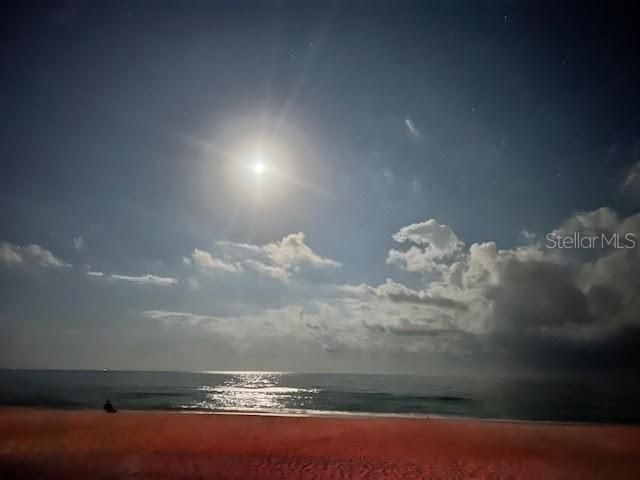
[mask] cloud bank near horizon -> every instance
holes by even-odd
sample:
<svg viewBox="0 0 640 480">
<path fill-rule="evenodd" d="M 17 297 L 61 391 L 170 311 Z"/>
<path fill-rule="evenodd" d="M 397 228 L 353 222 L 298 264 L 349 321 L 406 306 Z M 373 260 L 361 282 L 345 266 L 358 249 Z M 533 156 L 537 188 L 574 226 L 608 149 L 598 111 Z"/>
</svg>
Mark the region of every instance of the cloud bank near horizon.
<svg viewBox="0 0 640 480">
<path fill-rule="evenodd" d="M 196 247 L 171 276 L 152 273 L 141 275 L 106 274 L 95 270 L 85 271 L 86 276 L 118 282 L 156 287 L 177 286 L 208 295 L 212 280 L 224 285 L 239 274 L 272 282 L 279 295 L 269 307 L 249 295 L 239 311 L 223 313 L 185 308 L 152 308 L 138 310 L 145 326 L 152 329 L 159 323 L 174 333 L 190 331 L 204 338 L 225 342 L 237 352 L 283 348 L 294 344 L 308 352 L 344 352 L 379 355 L 417 355 L 427 363 L 432 359 L 453 359 L 457 362 L 547 371 L 593 370 L 601 368 L 629 370 L 640 366 L 640 358 L 634 346 L 640 338 L 640 249 L 608 245 L 588 250 L 553 248 L 543 243 L 545 235 L 527 235 L 525 244 L 502 250 L 493 241 L 466 245 L 450 227 L 431 219 L 403 227 L 391 236 L 397 246 L 389 249 L 385 262 L 406 280 L 387 278 L 382 284 L 315 282 L 305 270 L 338 270 L 343 263 L 318 254 L 308 246 L 303 232 L 286 235 L 280 240 L 261 245 L 218 240 L 212 248 L 219 256 Z M 640 230 L 640 214 L 622 217 L 609 208 L 574 214 L 549 234 L 557 235 L 636 235 Z M 27 264 L 72 271 L 72 266 L 42 247 L 2 243 L 0 258 L 5 269 Z"/>
</svg>

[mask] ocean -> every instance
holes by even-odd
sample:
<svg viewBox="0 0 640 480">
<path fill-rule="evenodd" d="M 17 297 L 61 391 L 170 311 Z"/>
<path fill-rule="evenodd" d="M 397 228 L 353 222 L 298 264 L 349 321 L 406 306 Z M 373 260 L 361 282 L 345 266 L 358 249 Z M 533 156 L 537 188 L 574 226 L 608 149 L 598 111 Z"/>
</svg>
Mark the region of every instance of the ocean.
<svg viewBox="0 0 640 480">
<path fill-rule="evenodd" d="M 0 370 L 0 405 L 78 409 L 99 409 L 109 398 L 116 408 L 128 410 L 160 410 L 182 412 L 235 412 L 298 415 L 312 414 L 393 415 L 444 417 L 463 417 L 530 421 L 640 423 L 640 391 L 636 382 L 630 380 L 596 379 L 432 376 L 400 375 L 336 374 L 276 372 L 177 372 L 30 370 Z"/>
</svg>

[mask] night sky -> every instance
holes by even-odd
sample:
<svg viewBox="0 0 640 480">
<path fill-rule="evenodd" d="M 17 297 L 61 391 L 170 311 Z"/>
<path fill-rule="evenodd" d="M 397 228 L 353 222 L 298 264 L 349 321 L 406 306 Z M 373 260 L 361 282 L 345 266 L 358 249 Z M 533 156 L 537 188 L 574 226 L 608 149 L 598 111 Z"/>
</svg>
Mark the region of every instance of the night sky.
<svg viewBox="0 0 640 480">
<path fill-rule="evenodd" d="M 636 371 L 640 366 L 640 120 L 640 18 L 631 8 L 616 2 L 220 2 L 67 2 L 3 2 L 0 28 L 0 367 L 408 372 L 540 372 L 545 374 Z M 547 237 L 635 235 L 638 247 L 553 248 Z"/>
</svg>

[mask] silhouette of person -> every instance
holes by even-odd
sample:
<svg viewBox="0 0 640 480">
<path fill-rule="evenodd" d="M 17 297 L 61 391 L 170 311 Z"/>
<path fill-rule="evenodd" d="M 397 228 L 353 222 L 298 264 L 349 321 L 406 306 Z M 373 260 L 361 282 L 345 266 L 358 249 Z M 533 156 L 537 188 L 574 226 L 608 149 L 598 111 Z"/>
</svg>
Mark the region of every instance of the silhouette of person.
<svg viewBox="0 0 640 480">
<path fill-rule="evenodd" d="M 112 404 L 109 399 L 107 399 L 104 405 L 104 410 L 108 413 L 116 413 L 117 411 Z"/>
</svg>

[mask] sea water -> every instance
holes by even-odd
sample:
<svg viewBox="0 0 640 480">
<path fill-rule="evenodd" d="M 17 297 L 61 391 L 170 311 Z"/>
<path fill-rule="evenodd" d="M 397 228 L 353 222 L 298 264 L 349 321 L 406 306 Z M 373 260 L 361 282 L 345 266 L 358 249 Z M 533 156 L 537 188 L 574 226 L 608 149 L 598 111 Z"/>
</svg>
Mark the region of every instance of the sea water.
<svg viewBox="0 0 640 480">
<path fill-rule="evenodd" d="M 590 378 L 491 377 L 343 374 L 277 372 L 176 372 L 21 370 L 0 370 L 0 405 L 81 409 L 101 408 L 107 398 L 119 409 L 144 410 L 164 410 L 184 412 L 235 412 L 297 415 L 314 414 L 342 414 L 446 416 L 520 420 L 589 422 L 640 423 L 638 408 L 640 397 L 638 386 L 632 381 Z"/>
</svg>

